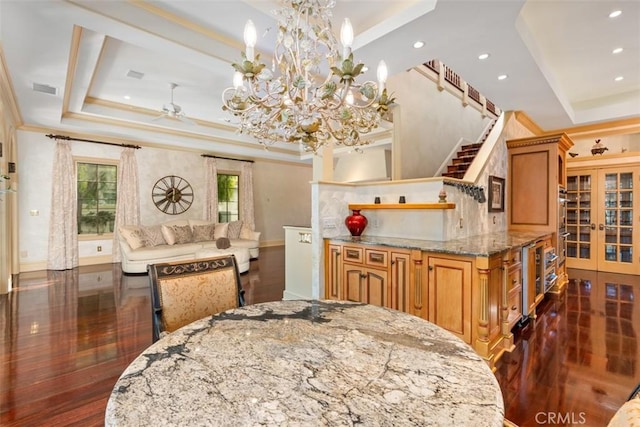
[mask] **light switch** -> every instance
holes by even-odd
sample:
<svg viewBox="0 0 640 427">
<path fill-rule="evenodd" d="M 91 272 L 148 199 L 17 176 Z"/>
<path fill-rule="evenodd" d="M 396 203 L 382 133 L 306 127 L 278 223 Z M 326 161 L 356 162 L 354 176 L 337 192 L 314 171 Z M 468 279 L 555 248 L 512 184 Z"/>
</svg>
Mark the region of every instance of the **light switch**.
<svg viewBox="0 0 640 427">
<path fill-rule="evenodd" d="M 39 216 L 39 210 L 35 209 L 31 209 L 33 210 L 30 210 L 30 216 Z"/>
</svg>

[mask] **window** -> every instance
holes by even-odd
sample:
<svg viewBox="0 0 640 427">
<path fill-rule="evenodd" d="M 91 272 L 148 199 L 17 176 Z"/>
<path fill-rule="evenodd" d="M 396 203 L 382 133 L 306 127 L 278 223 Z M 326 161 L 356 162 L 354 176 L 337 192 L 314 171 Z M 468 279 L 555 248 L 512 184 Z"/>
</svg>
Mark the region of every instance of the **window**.
<svg viewBox="0 0 640 427">
<path fill-rule="evenodd" d="M 77 168 L 77 200 L 78 234 L 96 234 L 113 233 L 115 217 L 117 186 L 117 168 L 116 164 L 79 162 L 75 163 Z"/>
<path fill-rule="evenodd" d="M 217 174 L 218 186 L 218 222 L 229 222 L 239 220 L 239 176 L 232 174 Z"/>
</svg>

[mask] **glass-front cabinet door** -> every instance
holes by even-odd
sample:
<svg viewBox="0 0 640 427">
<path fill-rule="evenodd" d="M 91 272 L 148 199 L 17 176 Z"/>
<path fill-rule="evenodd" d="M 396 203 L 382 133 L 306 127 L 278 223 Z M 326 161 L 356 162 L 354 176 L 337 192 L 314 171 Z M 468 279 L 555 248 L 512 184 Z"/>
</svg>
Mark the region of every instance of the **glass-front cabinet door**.
<svg viewBox="0 0 640 427">
<path fill-rule="evenodd" d="M 567 252 L 566 254 L 569 268 L 589 269 L 596 270 L 596 260 L 592 253 L 595 251 L 594 243 L 595 235 L 595 221 L 592 217 L 592 201 L 595 197 L 595 189 L 592 184 L 596 180 L 595 172 L 590 171 L 587 171 L 567 176 L 567 232 L 569 233 L 567 239 Z"/>
<path fill-rule="evenodd" d="M 622 166 L 617 168 L 608 168 L 568 171 L 567 176 L 567 254 L 567 267 L 630 274 L 640 274 L 639 230 L 640 218 L 640 210 L 636 205 L 639 196 L 640 178 L 640 166 Z"/>
<path fill-rule="evenodd" d="M 637 191 L 637 185 L 640 181 L 638 172 L 639 168 L 631 168 L 618 171 L 614 170 L 600 170 L 598 177 L 599 186 L 598 193 L 603 196 L 603 203 L 599 206 L 598 225 L 599 242 L 598 255 L 598 270 L 603 271 L 636 274 L 640 271 L 638 267 L 640 260 L 634 249 L 638 248 L 638 240 L 637 231 L 634 233 L 634 219 L 637 215 L 638 208 L 634 206 L 634 191 Z"/>
</svg>

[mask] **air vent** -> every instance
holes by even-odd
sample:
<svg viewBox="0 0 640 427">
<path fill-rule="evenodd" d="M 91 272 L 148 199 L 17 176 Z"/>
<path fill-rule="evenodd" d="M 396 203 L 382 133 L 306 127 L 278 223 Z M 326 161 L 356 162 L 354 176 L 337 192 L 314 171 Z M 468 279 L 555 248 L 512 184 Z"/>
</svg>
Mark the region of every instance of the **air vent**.
<svg viewBox="0 0 640 427">
<path fill-rule="evenodd" d="M 128 70 L 127 74 L 125 75 L 128 77 L 137 79 L 141 79 L 144 77 L 144 73 L 133 70 Z"/>
<path fill-rule="evenodd" d="M 51 85 L 37 83 L 33 83 L 33 89 L 34 91 L 48 94 L 53 95 L 57 95 L 57 88 L 50 86 Z"/>
</svg>

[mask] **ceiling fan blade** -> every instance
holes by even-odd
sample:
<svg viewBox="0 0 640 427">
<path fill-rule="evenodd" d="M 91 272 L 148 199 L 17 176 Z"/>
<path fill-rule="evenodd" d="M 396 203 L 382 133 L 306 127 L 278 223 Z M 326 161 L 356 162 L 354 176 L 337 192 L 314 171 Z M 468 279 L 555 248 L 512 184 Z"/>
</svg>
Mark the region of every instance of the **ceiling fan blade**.
<svg viewBox="0 0 640 427">
<path fill-rule="evenodd" d="M 184 115 L 180 115 L 176 116 L 179 120 L 190 125 L 194 126 L 198 126 L 198 124 L 196 122 L 189 118 Z"/>
</svg>

